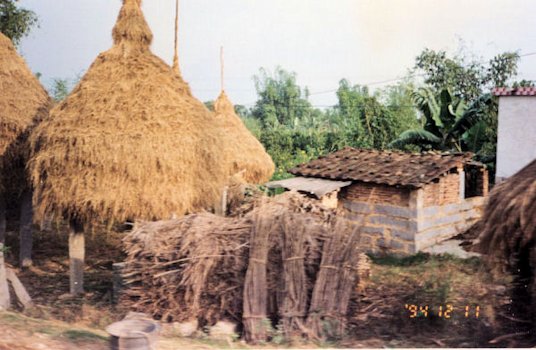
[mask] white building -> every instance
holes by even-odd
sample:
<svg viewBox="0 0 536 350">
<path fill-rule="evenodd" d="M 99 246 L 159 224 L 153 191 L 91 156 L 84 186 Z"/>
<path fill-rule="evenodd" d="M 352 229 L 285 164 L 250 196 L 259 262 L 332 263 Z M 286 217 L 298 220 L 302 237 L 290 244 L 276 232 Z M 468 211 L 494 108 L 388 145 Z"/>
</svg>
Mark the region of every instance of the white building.
<svg viewBox="0 0 536 350">
<path fill-rule="evenodd" d="M 499 109 L 497 157 L 496 181 L 497 183 L 511 176 L 516 173 L 536 158 L 536 88 L 529 87 L 515 89 L 503 88 L 497 88 L 493 90 L 493 94 L 499 97 Z"/>
</svg>

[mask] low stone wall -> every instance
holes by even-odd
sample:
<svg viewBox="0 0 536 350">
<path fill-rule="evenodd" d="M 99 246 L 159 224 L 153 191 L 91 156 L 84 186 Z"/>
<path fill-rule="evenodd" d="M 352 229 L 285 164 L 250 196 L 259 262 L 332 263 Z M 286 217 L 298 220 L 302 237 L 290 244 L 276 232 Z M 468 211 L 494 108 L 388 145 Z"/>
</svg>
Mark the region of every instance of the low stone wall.
<svg viewBox="0 0 536 350">
<path fill-rule="evenodd" d="M 441 206 L 424 207 L 418 209 L 418 229 L 415 237 L 416 249 L 421 250 L 444 240 L 452 237 L 468 228 L 472 225 L 481 217 L 485 201 L 485 197 L 474 197 L 463 200 L 459 203 L 450 204 Z"/>
<path fill-rule="evenodd" d="M 484 205 L 485 197 L 476 197 L 463 200 L 459 203 L 428 207 L 405 207 L 383 204 L 366 203 L 346 200 L 342 202 L 346 217 L 361 229 L 361 246 L 369 252 L 377 253 L 382 252 L 398 254 L 413 254 L 441 241 L 452 237 L 468 228 L 480 218 Z"/>
<path fill-rule="evenodd" d="M 360 228 L 361 234 L 361 246 L 370 252 L 386 252 L 398 254 L 410 254 L 416 252 L 415 241 L 415 234 L 418 229 L 418 214 L 415 208 L 397 206 L 385 204 L 378 204 L 349 201 L 347 200 L 343 202 L 347 218 Z"/>
</svg>

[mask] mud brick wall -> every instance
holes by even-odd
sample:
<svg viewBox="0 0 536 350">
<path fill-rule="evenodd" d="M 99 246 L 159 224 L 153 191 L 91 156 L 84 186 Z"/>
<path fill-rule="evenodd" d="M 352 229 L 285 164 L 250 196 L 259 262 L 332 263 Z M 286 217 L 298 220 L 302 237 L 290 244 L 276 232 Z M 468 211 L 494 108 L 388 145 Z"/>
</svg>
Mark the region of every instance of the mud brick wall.
<svg viewBox="0 0 536 350">
<path fill-rule="evenodd" d="M 367 183 L 356 183 L 342 190 L 340 197 L 344 200 L 360 202 L 377 203 L 404 207 L 409 205 L 410 193 L 410 189 L 398 188 L 393 186 L 379 185 Z"/>
<path fill-rule="evenodd" d="M 421 250 L 444 240 L 452 237 L 468 228 L 473 224 L 481 217 L 485 203 L 485 197 L 474 197 L 463 200 L 457 203 L 440 206 L 435 206 L 419 208 L 418 213 L 418 231 L 415 236 L 416 250 Z"/>
<path fill-rule="evenodd" d="M 372 253 L 384 252 L 402 255 L 414 253 L 446 239 L 450 238 L 466 229 L 480 218 L 484 207 L 485 197 L 475 197 L 467 199 L 460 199 L 460 182 L 458 174 L 449 174 L 444 181 L 429 185 L 424 188 L 412 190 L 385 186 L 379 186 L 373 191 L 370 184 L 355 184 L 340 193 L 339 206 L 343 208 L 346 217 L 361 229 L 361 247 Z M 431 205 L 434 203 L 443 203 L 440 205 Z"/>
<path fill-rule="evenodd" d="M 460 174 L 456 173 L 452 173 L 440 178 L 438 182 L 424 186 L 424 206 L 426 207 L 446 205 L 461 202 L 460 193 Z"/>
<path fill-rule="evenodd" d="M 415 237 L 418 227 L 416 207 L 410 208 L 411 196 L 411 191 L 407 189 L 385 186 L 358 183 L 351 186 L 341 193 L 340 204 L 343 208 L 347 218 L 360 228 L 361 236 L 361 247 L 370 252 L 386 252 L 398 254 L 410 254 L 415 252 Z"/>
</svg>

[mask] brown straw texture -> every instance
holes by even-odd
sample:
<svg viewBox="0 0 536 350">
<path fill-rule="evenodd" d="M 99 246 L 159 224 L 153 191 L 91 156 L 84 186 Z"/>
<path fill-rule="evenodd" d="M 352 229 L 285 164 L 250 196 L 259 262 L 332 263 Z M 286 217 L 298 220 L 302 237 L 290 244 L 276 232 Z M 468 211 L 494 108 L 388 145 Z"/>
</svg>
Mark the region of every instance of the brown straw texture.
<svg viewBox="0 0 536 350">
<path fill-rule="evenodd" d="M 24 171 L 28 155 L 27 135 L 32 125 L 45 117 L 50 106 L 50 100 L 45 90 L 30 70 L 26 63 L 18 54 L 13 44 L 7 37 L 0 33 L 0 158 L 0 181 L 0 191 L 4 188 L 10 191 L 21 191 L 26 187 L 27 177 Z"/>
<path fill-rule="evenodd" d="M 246 182 L 260 184 L 268 181 L 271 177 L 275 169 L 274 163 L 271 158 L 266 152 L 263 146 L 251 133 L 245 126 L 238 115 L 235 112 L 233 105 L 223 90 L 215 103 L 215 110 L 217 122 L 224 144 L 224 162 L 228 168 L 228 174 L 233 175 L 243 170 L 245 171 L 243 177 Z"/>
<path fill-rule="evenodd" d="M 37 127 L 31 138 L 33 151 L 30 168 L 35 189 L 34 199 L 38 219 L 47 213 L 91 221 L 95 220 L 120 221 L 128 219 L 147 219 L 168 218 L 209 207 L 218 200 L 226 178 L 220 155 L 221 140 L 213 123 L 213 117 L 203 104 L 179 88 L 183 83 L 167 64 L 149 51 L 152 35 L 141 10 L 139 0 L 125 0 L 113 32 L 114 46 L 109 50 L 100 54 L 68 98 L 51 111 L 51 117 Z"/>
</svg>

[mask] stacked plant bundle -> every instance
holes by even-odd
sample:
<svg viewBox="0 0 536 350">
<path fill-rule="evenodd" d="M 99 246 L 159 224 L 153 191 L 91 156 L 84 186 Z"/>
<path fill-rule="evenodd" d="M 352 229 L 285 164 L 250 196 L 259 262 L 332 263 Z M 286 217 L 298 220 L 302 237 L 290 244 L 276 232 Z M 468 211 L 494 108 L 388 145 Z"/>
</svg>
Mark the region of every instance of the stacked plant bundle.
<svg viewBox="0 0 536 350">
<path fill-rule="evenodd" d="M 483 215 L 477 227 L 482 230 L 476 248 L 485 255 L 485 259 L 490 266 L 511 274 L 515 277 L 515 283 L 512 292 L 512 299 L 515 299 L 514 305 L 518 305 L 525 311 L 529 309 L 532 317 L 536 317 L 536 285 L 535 281 L 536 261 L 536 159 L 517 173 L 493 189 Z M 532 300 L 530 307 L 526 306 L 527 300 Z"/>
<path fill-rule="evenodd" d="M 175 220 L 139 223 L 124 239 L 124 247 L 127 254 L 124 276 L 126 287 L 122 300 L 127 305 L 135 310 L 148 313 L 158 318 L 168 321 L 184 321 L 199 317 L 209 322 L 226 316 L 241 322 L 242 316 L 242 293 L 249 256 L 249 243 L 252 230 L 259 220 L 267 220 L 271 234 L 269 240 L 269 265 L 273 265 L 281 259 L 277 257 L 280 243 L 281 218 L 270 214 L 281 210 L 304 217 L 306 249 L 306 268 L 308 275 L 314 277 L 320 257 L 322 241 L 329 233 L 327 229 L 333 216 L 332 211 L 316 204 L 306 197 L 293 193 L 287 193 L 269 200 L 259 201 L 254 209 L 238 218 L 224 218 L 209 213 L 193 214 Z M 267 285 L 270 291 L 277 291 L 279 283 L 282 266 L 269 266 Z M 308 280 L 308 285 L 312 287 L 312 282 Z"/>
</svg>

